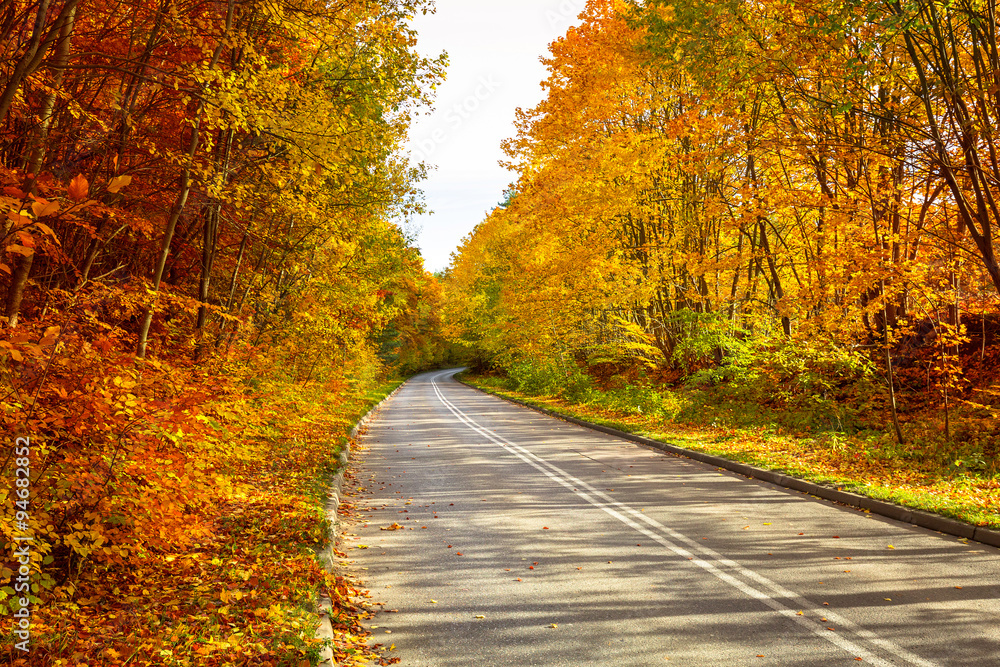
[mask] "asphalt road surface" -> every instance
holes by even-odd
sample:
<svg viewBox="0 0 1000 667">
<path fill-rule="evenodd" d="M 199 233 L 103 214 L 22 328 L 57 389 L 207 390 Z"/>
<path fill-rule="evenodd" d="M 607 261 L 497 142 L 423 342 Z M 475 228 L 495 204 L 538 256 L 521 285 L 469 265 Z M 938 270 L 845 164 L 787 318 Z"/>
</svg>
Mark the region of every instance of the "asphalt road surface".
<svg viewBox="0 0 1000 667">
<path fill-rule="evenodd" d="M 370 589 L 379 612 L 369 623 L 376 637 L 403 666 L 712 665 L 1000 665 L 1000 550 L 881 518 L 581 428 L 483 394 L 453 381 L 453 371 L 418 375 L 384 405 L 353 455 L 356 522 L 347 526 L 342 546 Z"/>
</svg>

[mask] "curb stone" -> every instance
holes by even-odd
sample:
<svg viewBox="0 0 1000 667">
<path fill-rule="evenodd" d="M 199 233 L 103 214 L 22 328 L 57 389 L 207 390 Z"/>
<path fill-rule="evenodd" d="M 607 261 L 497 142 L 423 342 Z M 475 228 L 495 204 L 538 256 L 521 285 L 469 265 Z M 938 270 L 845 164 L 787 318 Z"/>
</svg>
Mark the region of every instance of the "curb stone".
<svg viewBox="0 0 1000 667">
<path fill-rule="evenodd" d="M 962 521 L 872 498 L 837 488 L 810 482 L 773 471 L 666 443 L 639 435 L 596 424 L 562 414 L 550 409 L 532 405 L 522 401 L 489 393 L 460 379 L 456 378 L 461 383 L 480 392 L 586 428 L 627 440 L 681 457 L 690 459 L 734 472 L 740 475 L 861 509 L 904 523 L 946 534 L 968 539 L 1000 548 L 1000 531 L 973 525 Z"/>
<path fill-rule="evenodd" d="M 348 462 L 351 443 L 356 442 L 360 432 L 372 419 L 378 410 L 407 384 L 405 381 L 370 409 L 357 423 L 352 429 L 338 458 L 338 471 L 331 481 L 325 511 L 329 521 L 328 546 L 317 554 L 323 568 L 330 572 L 334 571 L 336 563 L 334 551 L 337 537 L 338 517 L 337 513 L 342 496 L 342 490 Z M 328 597 L 321 595 L 317 603 L 320 620 L 320 625 L 316 633 L 317 638 L 323 640 L 334 638 L 331 620 L 332 604 Z M 335 667 L 333 650 L 327 645 L 321 652 L 318 667 Z"/>
</svg>

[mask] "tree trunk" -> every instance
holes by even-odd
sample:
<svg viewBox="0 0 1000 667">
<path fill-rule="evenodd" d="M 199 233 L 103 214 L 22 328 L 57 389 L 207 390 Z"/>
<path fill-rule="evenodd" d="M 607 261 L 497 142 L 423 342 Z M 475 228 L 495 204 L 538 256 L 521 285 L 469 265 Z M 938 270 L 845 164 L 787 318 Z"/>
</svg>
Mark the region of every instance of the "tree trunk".
<svg viewBox="0 0 1000 667">
<path fill-rule="evenodd" d="M 52 44 L 60 33 L 71 12 L 75 12 L 78 0 L 68 0 L 46 34 L 46 16 L 49 10 L 50 0 L 40 0 L 31 37 L 25 50 L 15 64 L 0 96 L 0 123 L 5 119 L 24 79 L 38 68 Z"/>
<path fill-rule="evenodd" d="M 12 276 L 7 298 L 5 314 L 7 318 L 9 327 L 13 328 L 17 326 L 19 315 L 20 307 L 25 289 L 27 284 L 34 258 L 34 253 L 26 256 L 22 255 Z"/>
<path fill-rule="evenodd" d="M 55 77 L 51 92 L 46 97 L 40 113 L 40 123 L 32 145 L 31 153 L 27 165 L 27 177 L 23 190 L 28 193 L 33 191 L 47 151 L 47 141 L 53 118 L 59 90 L 62 86 L 65 70 L 69 57 L 71 37 L 75 24 L 76 9 L 74 4 L 60 30 L 53 66 L 55 70 Z"/>
<path fill-rule="evenodd" d="M 158 294 L 171 245 L 177 225 L 186 205 L 191 188 L 192 163 L 200 142 L 200 133 L 201 115 L 206 102 L 201 101 L 196 110 L 188 149 L 185 155 L 185 165 L 181 174 L 179 191 L 165 228 L 160 251 L 153 273 L 153 286 L 154 298 Z M 146 356 L 148 336 L 154 313 L 154 303 L 145 310 L 138 337 L 136 355 L 140 360 Z M 209 65 L 209 70 L 217 65 L 225 44 L 225 39 L 220 38 Z M 231 31 L 234 8 L 234 0 L 229 1 L 227 13 L 225 36 Z"/>
</svg>

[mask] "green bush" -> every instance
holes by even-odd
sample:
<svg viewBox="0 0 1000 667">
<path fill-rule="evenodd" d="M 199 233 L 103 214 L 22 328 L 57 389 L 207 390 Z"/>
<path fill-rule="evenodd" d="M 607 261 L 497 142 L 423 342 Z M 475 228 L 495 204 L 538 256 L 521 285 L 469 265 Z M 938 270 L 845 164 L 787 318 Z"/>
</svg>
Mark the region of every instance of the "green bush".
<svg viewBox="0 0 1000 667">
<path fill-rule="evenodd" d="M 577 402 L 586 401 L 593 389 L 591 378 L 587 375 L 573 362 L 542 358 L 524 358 L 509 365 L 507 370 L 510 388 L 527 394 L 559 396 Z"/>
</svg>

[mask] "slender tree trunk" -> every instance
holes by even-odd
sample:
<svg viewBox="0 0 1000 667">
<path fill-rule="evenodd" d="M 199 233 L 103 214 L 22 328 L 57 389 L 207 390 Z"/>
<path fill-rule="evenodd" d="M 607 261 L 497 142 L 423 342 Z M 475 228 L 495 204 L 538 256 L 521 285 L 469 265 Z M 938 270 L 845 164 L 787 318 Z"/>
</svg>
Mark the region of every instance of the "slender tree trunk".
<svg viewBox="0 0 1000 667">
<path fill-rule="evenodd" d="M 32 148 L 27 167 L 27 179 L 23 188 L 25 192 L 33 192 L 39 174 L 47 151 L 47 140 L 53 119 L 59 91 L 62 87 L 66 65 L 68 61 L 71 42 L 71 37 L 75 24 L 76 9 L 74 5 L 61 28 L 55 56 L 53 63 L 55 74 L 52 90 L 46 97 L 41 110 L 39 126 L 32 144 Z"/>
<path fill-rule="evenodd" d="M 19 315 L 20 307 L 25 289 L 27 284 L 34 258 L 33 251 L 31 255 L 21 256 L 17 266 L 12 275 L 10 287 L 8 291 L 5 314 L 7 318 L 9 327 L 13 328 L 17 326 Z"/>
<path fill-rule="evenodd" d="M 219 223 L 219 211 L 217 206 L 212 206 L 208 209 L 203 229 L 202 266 L 201 276 L 199 282 L 199 299 L 200 303 L 196 326 L 199 331 L 205 327 L 208 315 L 208 302 L 211 274 L 215 257 L 215 248 Z"/>
<path fill-rule="evenodd" d="M 896 394 L 894 383 L 894 373 L 890 348 L 890 328 L 887 323 L 884 329 L 883 336 L 884 348 L 887 367 L 888 386 L 890 394 L 891 412 L 892 421 L 897 440 L 900 446 L 905 446 L 905 442 L 898 417 Z M 885 317 L 888 318 L 888 314 L 885 310 L 885 300 L 883 297 L 883 312 Z M 884 282 L 881 286 L 884 294 Z"/>
<path fill-rule="evenodd" d="M 190 166 L 185 166 L 182 172 L 179 192 L 166 225 L 159 255 L 153 273 L 153 288 L 154 296 L 158 294 L 169 253 L 170 247 L 178 222 L 186 204 L 190 192 L 191 182 L 191 171 Z M 145 311 L 139 334 L 136 354 L 137 358 L 145 358 L 148 335 L 151 326 L 154 310 L 152 303 Z M 192 137 L 186 157 L 189 165 L 197 149 L 200 123 L 196 119 L 192 132 Z M 198 112 L 200 117 L 201 108 L 199 104 Z"/>
<path fill-rule="evenodd" d="M 70 13 L 75 11 L 78 0 L 68 0 L 46 34 L 46 21 L 51 0 L 40 0 L 36 15 L 31 37 L 25 50 L 15 64 L 0 96 L 0 123 L 5 119 L 24 79 L 38 68 L 52 44 L 57 38 Z"/>
<path fill-rule="evenodd" d="M 766 233 L 765 222 L 762 217 L 759 222 L 760 243 L 765 255 L 771 277 L 771 282 L 775 298 L 780 301 L 785 295 Z M 783 332 L 786 337 L 791 337 L 790 317 L 782 315 L 781 320 Z"/>
<path fill-rule="evenodd" d="M 180 218 L 185 208 L 191 187 L 192 164 L 200 142 L 200 132 L 201 116 L 205 105 L 204 100 L 198 104 L 192 129 L 192 133 L 181 175 L 179 191 L 165 228 L 160 251 L 153 273 L 153 286 L 154 298 L 158 294 L 173 238 Z M 154 303 L 145 310 L 138 338 L 136 352 L 137 358 L 146 358 L 147 342 L 154 312 Z M 221 37 L 214 51 L 209 67 L 213 68 L 217 65 L 225 44 L 225 39 Z M 234 7 L 234 0 L 230 0 L 228 6 L 225 32 L 223 37 L 231 31 Z"/>
<path fill-rule="evenodd" d="M 25 192 L 32 192 L 47 149 L 46 143 L 51 125 L 58 96 L 64 77 L 64 67 L 69 57 L 70 39 L 74 25 L 76 6 L 76 0 L 72 0 L 67 6 L 68 10 L 58 33 L 59 39 L 56 57 L 54 61 L 56 72 L 52 90 L 45 98 L 40 115 L 40 124 L 33 140 L 28 163 L 28 178 L 24 188 Z M 21 305 L 34 260 L 34 253 L 27 256 L 20 256 L 17 266 L 13 274 L 7 296 L 5 313 L 10 327 L 15 327 L 18 322 Z M 42 0 L 38 10 L 32 42 L 24 57 L 27 58 L 32 49 L 39 49 L 38 38 L 48 5 L 48 0 Z M 12 96 L 6 103 L 0 98 L 0 121 L 9 107 Z M 13 77 L 8 83 L 8 91 L 15 82 Z"/>
<path fill-rule="evenodd" d="M 226 312 L 232 314 L 235 300 L 237 280 L 239 273 L 245 254 L 252 222 L 252 218 L 241 240 L 235 265 L 228 290 L 228 297 L 226 303 Z M 215 345 L 218 349 L 225 337 L 229 324 L 229 320 L 223 320 Z"/>
<path fill-rule="evenodd" d="M 164 0 L 158 5 L 152 28 L 149 32 L 144 49 L 135 64 L 133 72 L 122 96 L 120 126 L 118 130 L 118 158 L 121 165 L 124 158 L 132 125 L 130 119 L 133 107 L 145 82 L 140 75 L 149 64 L 158 41 L 163 22 L 164 13 L 170 0 Z"/>
<path fill-rule="evenodd" d="M 200 303 L 196 327 L 198 338 L 203 339 L 204 330 L 208 317 L 208 301 L 211 276 L 217 252 L 217 244 L 220 225 L 221 203 L 215 202 L 209 208 L 205 217 L 205 223 L 203 228 L 201 277 L 199 283 L 199 299 Z M 229 130 L 220 137 L 219 147 L 222 153 L 222 157 L 220 166 L 222 185 L 228 184 L 231 151 L 231 147 L 234 136 L 234 130 Z"/>
</svg>

